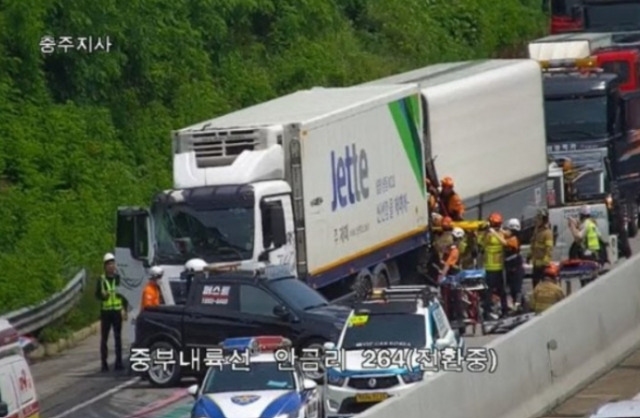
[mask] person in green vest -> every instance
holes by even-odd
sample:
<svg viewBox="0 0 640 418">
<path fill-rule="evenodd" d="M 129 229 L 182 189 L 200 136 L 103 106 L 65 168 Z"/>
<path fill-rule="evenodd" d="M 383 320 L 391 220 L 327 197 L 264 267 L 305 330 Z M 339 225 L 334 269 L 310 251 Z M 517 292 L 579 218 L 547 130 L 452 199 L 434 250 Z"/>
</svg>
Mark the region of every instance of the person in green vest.
<svg viewBox="0 0 640 418">
<path fill-rule="evenodd" d="M 577 222 L 574 218 L 569 218 L 568 223 L 569 227 L 576 242 L 580 245 L 582 254 L 580 258 L 586 260 L 599 261 L 600 248 L 601 244 L 601 234 L 596 222 L 591 216 L 591 211 L 589 206 L 585 205 L 580 208 L 579 219 Z"/>
<path fill-rule="evenodd" d="M 486 273 L 486 279 L 488 288 L 485 292 L 483 300 L 483 315 L 485 320 L 492 320 L 493 294 L 499 295 L 501 308 L 501 316 L 507 316 L 509 310 L 506 289 L 505 262 L 505 248 L 507 244 L 502 227 L 503 219 L 500 213 L 491 213 L 488 219 L 489 228 L 483 232 L 483 236 L 480 242 L 484 256 L 483 266 Z"/>
<path fill-rule="evenodd" d="M 124 370 L 122 358 L 122 342 L 121 338 L 123 318 L 126 314 L 125 307 L 125 300 L 115 291 L 120 283 L 120 277 L 116 272 L 115 258 L 113 254 L 108 253 L 103 256 L 104 273 L 98 278 L 95 294 L 96 298 L 101 302 L 101 312 L 100 316 L 101 328 L 100 354 L 101 356 L 101 371 L 106 373 L 109 369 L 108 362 L 108 351 L 107 344 L 110 330 L 113 329 L 115 347 L 115 370 Z"/>
</svg>

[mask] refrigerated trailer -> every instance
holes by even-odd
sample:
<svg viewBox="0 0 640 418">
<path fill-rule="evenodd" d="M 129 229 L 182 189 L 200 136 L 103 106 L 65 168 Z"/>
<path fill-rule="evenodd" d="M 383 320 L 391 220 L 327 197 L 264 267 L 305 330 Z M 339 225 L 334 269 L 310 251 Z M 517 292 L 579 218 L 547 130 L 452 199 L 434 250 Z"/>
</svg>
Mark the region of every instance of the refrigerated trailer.
<svg viewBox="0 0 640 418">
<path fill-rule="evenodd" d="M 425 149 L 426 161 L 432 160 L 438 175 L 454 177 L 456 191 L 460 194 L 467 208 L 465 219 L 485 218 L 493 211 L 501 212 L 504 218 L 519 218 L 524 228 L 523 238 L 532 230 L 537 210 L 546 206 L 546 181 L 548 164 L 546 155 L 542 83 L 539 65 L 534 60 L 480 60 L 475 61 L 439 64 L 363 84 L 365 86 L 395 83 L 419 83 L 423 100 Z"/>
<path fill-rule="evenodd" d="M 128 300 L 133 319 L 137 315 L 146 269 L 151 265 L 161 265 L 165 271 L 165 279 L 160 282 L 166 304 L 180 303 L 177 296 L 184 293 L 184 281 L 178 279 L 186 261 L 198 257 L 213 265 L 258 268 L 268 264 L 286 265 L 296 275 L 321 292 L 348 291 L 354 285 L 382 285 L 399 281 L 403 269 L 415 270 L 414 258 L 427 244 L 427 212 L 422 143 L 422 114 L 419 88 L 415 84 L 342 88 L 317 88 L 301 91 L 178 130 L 173 133 L 173 188 L 156 195 L 149 209 L 127 207 L 118 210 L 116 261 L 122 277 L 120 293 Z"/>
</svg>

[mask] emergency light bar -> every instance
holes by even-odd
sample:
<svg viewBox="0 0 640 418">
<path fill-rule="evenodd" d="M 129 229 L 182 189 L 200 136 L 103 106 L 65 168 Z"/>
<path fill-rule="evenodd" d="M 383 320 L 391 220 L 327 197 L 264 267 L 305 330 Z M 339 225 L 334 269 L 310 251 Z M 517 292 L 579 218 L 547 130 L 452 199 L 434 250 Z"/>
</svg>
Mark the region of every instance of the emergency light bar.
<svg viewBox="0 0 640 418">
<path fill-rule="evenodd" d="M 247 337 L 231 338 L 227 339 L 222 342 L 222 347 L 224 351 L 233 351 L 242 352 L 249 351 L 250 354 L 254 355 L 263 352 L 268 352 L 275 351 L 282 348 L 289 348 L 293 345 L 290 340 L 281 336 L 259 336 L 255 337 Z"/>
<path fill-rule="evenodd" d="M 367 301 L 376 302 L 418 302 L 425 305 L 434 295 L 428 286 L 399 285 L 386 288 L 373 288 L 366 299 Z"/>
<path fill-rule="evenodd" d="M 592 57 L 587 57 L 589 58 L 571 59 L 545 60 L 541 60 L 539 63 L 543 70 L 546 69 L 558 69 L 562 68 L 565 69 L 569 68 L 586 69 L 600 70 L 597 65 L 596 59 Z"/>
<path fill-rule="evenodd" d="M 289 267 L 284 265 L 270 265 L 259 268 L 243 268 L 240 263 L 234 263 L 225 265 L 215 264 L 209 265 L 204 268 L 204 270 L 212 274 L 229 272 L 237 272 L 235 271 L 252 273 L 256 277 L 264 278 L 269 280 L 287 277 L 292 277 L 292 273 Z"/>
</svg>

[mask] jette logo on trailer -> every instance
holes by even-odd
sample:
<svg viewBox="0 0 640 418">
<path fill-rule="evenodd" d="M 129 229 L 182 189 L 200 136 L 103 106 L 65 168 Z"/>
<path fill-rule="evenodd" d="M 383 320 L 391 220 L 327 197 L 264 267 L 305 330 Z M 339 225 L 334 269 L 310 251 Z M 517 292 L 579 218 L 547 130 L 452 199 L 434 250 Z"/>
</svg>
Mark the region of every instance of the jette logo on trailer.
<svg viewBox="0 0 640 418">
<path fill-rule="evenodd" d="M 336 151 L 331 151 L 332 193 L 332 198 L 331 207 L 332 211 L 354 204 L 369 197 L 369 188 L 366 183 L 369 172 L 368 160 L 366 151 L 361 148 L 358 154 L 355 143 L 350 146 L 345 146 L 344 151 L 344 156 L 336 155 Z"/>
</svg>

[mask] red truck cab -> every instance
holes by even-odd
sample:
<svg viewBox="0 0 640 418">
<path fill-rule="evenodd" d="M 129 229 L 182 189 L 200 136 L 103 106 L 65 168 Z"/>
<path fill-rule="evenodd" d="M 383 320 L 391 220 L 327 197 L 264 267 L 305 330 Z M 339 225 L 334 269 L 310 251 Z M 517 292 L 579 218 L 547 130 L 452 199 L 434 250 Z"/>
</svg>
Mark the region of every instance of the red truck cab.
<svg viewBox="0 0 640 418">
<path fill-rule="evenodd" d="M 595 55 L 598 67 L 609 73 L 614 73 L 618 75 L 620 80 L 620 84 L 619 88 L 623 92 L 637 91 L 639 89 L 640 65 L 640 54 L 639 49 L 635 48 L 631 49 L 618 49 L 613 48 L 597 51 Z"/>
<path fill-rule="evenodd" d="M 581 0 L 550 0 L 551 12 L 550 29 L 550 33 L 554 34 L 570 32 L 581 31 L 583 25 L 580 12 Z"/>
</svg>

